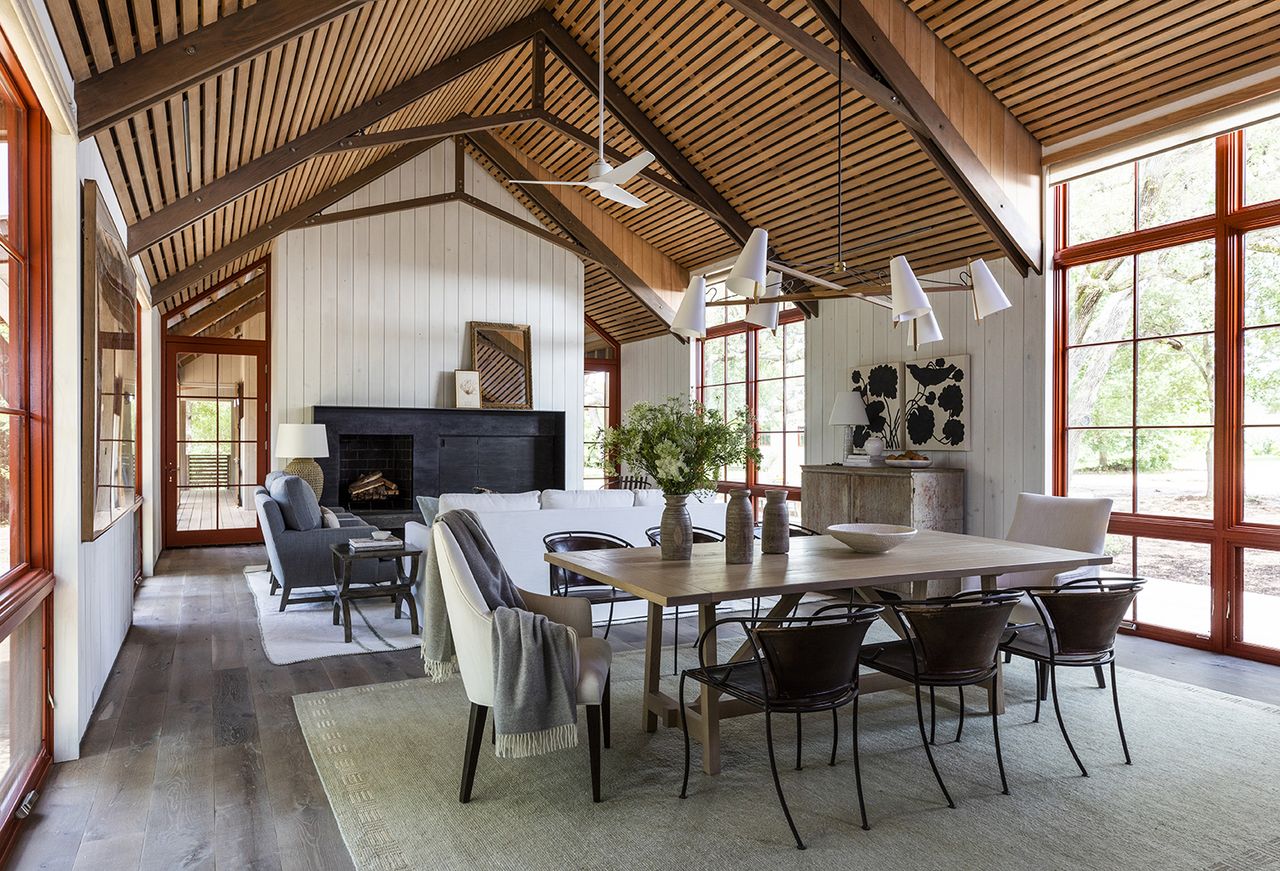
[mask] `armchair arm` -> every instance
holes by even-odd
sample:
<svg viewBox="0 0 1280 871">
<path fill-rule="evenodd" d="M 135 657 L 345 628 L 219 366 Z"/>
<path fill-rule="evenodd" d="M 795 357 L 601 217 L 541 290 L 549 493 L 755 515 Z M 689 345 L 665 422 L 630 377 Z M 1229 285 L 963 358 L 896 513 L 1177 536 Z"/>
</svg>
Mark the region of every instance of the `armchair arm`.
<svg viewBox="0 0 1280 871">
<path fill-rule="evenodd" d="M 592 625 L 591 604 L 585 599 L 572 597 L 550 596 L 521 589 L 520 593 L 528 610 L 545 616 L 553 621 L 570 627 L 575 630 L 579 637 L 590 637 L 593 633 Z"/>
<path fill-rule="evenodd" d="M 359 537 L 362 531 L 372 527 L 341 527 L 306 530 L 283 530 L 275 534 L 274 539 L 282 573 L 281 582 L 293 586 L 315 586 L 333 583 L 333 561 L 331 545 L 344 543 L 353 537 Z"/>
</svg>

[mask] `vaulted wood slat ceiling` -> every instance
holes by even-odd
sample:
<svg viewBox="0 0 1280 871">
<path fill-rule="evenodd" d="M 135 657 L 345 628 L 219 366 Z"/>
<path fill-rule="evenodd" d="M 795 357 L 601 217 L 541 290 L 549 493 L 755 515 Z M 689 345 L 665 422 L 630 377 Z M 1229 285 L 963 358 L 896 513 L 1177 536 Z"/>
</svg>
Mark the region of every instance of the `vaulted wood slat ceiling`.
<svg viewBox="0 0 1280 871">
<path fill-rule="evenodd" d="M 609 75 L 749 223 L 768 228 L 777 255 L 794 264 L 829 264 L 836 251 L 835 80 L 744 16 L 711 0 L 609 0 Z M 127 220 L 132 224 L 537 10 L 540 0 L 375 0 L 110 127 L 97 137 Z M 1254 0 L 907 0 L 907 4 L 1042 143 L 1057 142 L 1151 107 L 1280 63 L 1280 3 Z M 905 254 L 919 271 L 952 267 L 973 256 L 998 256 L 998 246 L 904 129 L 871 101 L 847 89 L 844 95 L 844 258 L 855 267 L 880 270 L 892 254 Z M 83 80 L 253 4 L 251 0 L 47 0 L 74 78 Z M 153 284 L 173 275 L 391 152 L 385 146 L 311 158 L 146 250 L 140 257 Z M 636 211 L 599 199 L 600 207 L 685 269 L 722 259 L 737 250 L 735 241 L 717 221 L 651 182 L 637 179 L 627 187 L 652 205 Z M 529 46 L 496 58 L 371 127 L 381 131 L 442 121 L 464 111 L 477 116 L 527 107 L 532 97 Z M 592 262 L 585 265 L 587 313 L 622 342 L 658 334 L 665 326 L 607 271 Z M 492 131 L 561 178 L 580 179 L 594 156 L 590 149 L 538 123 Z M 546 108 L 583 131 L 595 131 L 595 94 L 547 52 Z M 595 57 L 595 0 L 546 0 L 552 16 Z M 834 43 L 806 0 L 772 0 L 771 6 L 826 46 Z M 165 304 L 169 308 L 269 251 L 268 243 Z M 612 116 L 606 127 L 608 144 L 629 155 L 645 148 Z M 526 196 L 514 192 L 541 219 L 547 219 Z"/>
</svg>

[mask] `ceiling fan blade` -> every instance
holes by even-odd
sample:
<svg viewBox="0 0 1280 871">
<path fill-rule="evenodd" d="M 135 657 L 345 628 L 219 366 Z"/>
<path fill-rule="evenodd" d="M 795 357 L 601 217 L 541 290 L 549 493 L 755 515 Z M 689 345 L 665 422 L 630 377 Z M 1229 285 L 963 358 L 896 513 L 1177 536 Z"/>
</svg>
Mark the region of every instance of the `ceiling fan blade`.
<svg viewBox="0 0 1280 871">
<path fill-rule="evenodd" d="M 592 186 L 601 196 L 624 205 L 634 208 L 644 208 L 647 203 L 616 185 L 609 184 L 607 185 L 596 185 Z"/>
<path fill-rule="evenodd" d="M 639 155 L 628 160 L 617 167 L 601 175 L 596 181 L 620 185 L 625 183 L 637 175 L 650 163 L 654 161 L 654 156 L 651 152 L 646 150 Z"/>
</svg>

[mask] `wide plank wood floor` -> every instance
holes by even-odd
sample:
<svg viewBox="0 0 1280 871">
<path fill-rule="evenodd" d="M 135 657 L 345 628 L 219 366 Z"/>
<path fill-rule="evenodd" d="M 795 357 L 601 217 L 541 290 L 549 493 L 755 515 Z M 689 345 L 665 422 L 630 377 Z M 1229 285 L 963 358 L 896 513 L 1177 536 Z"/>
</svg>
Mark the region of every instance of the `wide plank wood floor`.
<svg viewBox="0 0 1280 871">
<path fill-rule="evenodd" d="M 240 572 L 244 565 L 266 562 L 261 546 L 168 551 L 136 597 L 135 621 L 116 662 L 84 740 L 80 759 L 55 766 L 36 809 L 11 853 L 11 867 L 23 869 L 309 869 L 346 869 L 352 866 L 294 715 L 291 697 L 298 693 L 418 677 L 422 674 L 416 650 L 339 657 L 273 667 L 262 653 L 252 599 Z M 1280 705 L 1280 668 L 1133 638 L 1123 638 L 1120 660 L 1125 666 Z M 617 651 L 643 646 L 642 625 L 615 625 L 609 639 Z M 681 620 L 680 637 L 687 644 L 696 632 L 692 619 Z"/>
</svg>

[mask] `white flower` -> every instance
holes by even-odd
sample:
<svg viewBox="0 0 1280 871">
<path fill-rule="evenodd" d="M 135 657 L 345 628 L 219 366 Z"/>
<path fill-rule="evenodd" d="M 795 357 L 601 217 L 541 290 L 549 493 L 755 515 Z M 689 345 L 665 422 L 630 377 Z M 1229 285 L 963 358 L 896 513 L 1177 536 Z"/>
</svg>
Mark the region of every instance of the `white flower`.
<svg viewBox="0 0 1280 871">
<path fill-rule="evenodd" d="M 679 447 L 669 440 L 664 440 L 655 446 L 655 453 L 656 477 L 662 480 L 673 481 L 678 480 L 688 471 Z"/>
</svg>

